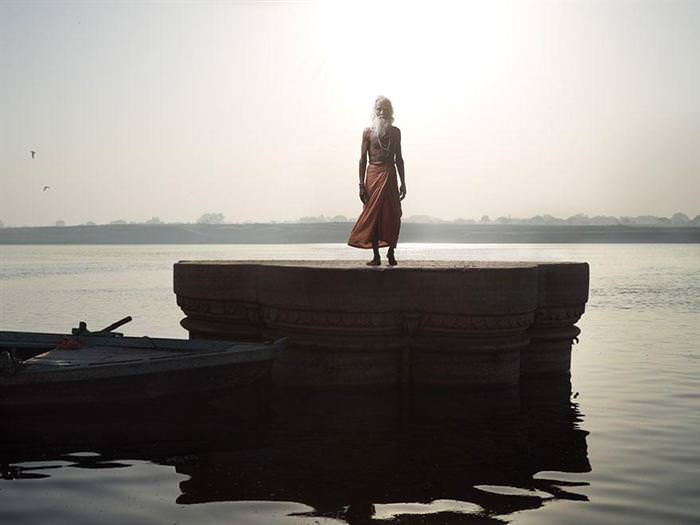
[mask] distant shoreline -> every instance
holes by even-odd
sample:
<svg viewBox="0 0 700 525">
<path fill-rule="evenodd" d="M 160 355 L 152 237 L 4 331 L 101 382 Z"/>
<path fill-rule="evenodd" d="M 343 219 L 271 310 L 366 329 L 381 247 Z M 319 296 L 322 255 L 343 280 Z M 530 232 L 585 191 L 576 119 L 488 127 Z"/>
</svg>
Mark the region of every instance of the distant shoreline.
<svg viewBox="0 0 700 525">
<path fill-rule="evenodd" d="M 88 225 L 57 227 L 38 227 L 0 228 L 0 245 L 61 244 L 301 244 L 312 243 L 345 243 L 352 224 L 348 222 L 332 223 L 295 223 L 225 224 L 221 225 L 199 224 L 162 224 Z M 399 242 L 451 243 L 700 243 L 700 227 L 654 227 L 611 225 L 607 226 L 539 225 L 425 224 L 403 223 Z"/>
</svg>

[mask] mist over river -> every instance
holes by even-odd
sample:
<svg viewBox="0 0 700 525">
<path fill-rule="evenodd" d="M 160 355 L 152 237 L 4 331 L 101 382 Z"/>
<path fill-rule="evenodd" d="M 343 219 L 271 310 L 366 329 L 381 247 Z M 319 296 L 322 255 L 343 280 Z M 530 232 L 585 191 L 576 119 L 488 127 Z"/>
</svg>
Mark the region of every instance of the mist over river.
<svg viewBox="0 0 700 525">
<path fill-rule="evenodd" d="M 590 299 L 580 323 L 580 343 L 573 347 L 571 381 L 523 384 L 516 390 L 484 393 L 434 393 L 422 395 L 327 393 L 270 394 L 268 399 L 224 399 L 218 404 L 139 413 L 79 412 L 56 415 L 44 421 L 0 417 L 0 524 L 164 523 L 288 524 L 343 523 L 687 524 L 700 522 L 700 244 L 400 244 L 396 256 L 400 259 L 544 261 L 585 261 L 591 265 Z M 172 266 L 181 259 L 357 259 L 359 265 L 370 253 L 335 244 L 252 245 L 0 245 L 0 330 L 67 332 L 83 319 L 95 330 L 129 314 L 135 319 L 121 329 L 125 334 L 186 338 L 172 288 Z M 242 416 L 243 405 L 256 408 L 256 417 Z"/>
</svg>

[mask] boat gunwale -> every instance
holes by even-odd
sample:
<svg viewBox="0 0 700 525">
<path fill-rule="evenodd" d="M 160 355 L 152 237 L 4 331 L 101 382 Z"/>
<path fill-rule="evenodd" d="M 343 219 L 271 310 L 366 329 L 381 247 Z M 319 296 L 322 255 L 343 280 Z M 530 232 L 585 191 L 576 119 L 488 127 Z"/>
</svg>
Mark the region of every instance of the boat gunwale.
<svg viewBox="0 0 700 525">
<path fill-rule="evenodd" d="M 287 341 L 283 338 L 267 343 L 211 341 L 221 347 L 207 351 L 196 349 L 210 347 L 207 340 L 194 340 L 194 348 L 155 348 L 148 346 L 135 346 L 127 344 L 94 344 L 96 338 L 101 342 L 116 342 L 127 343 L 131 340 L 144 341 L 144 338 L 134 338 L 103 336 L 72 336 L 87 345 L 77 350 L 54 349 L 33 357 L 21 363 L 19 370 L 13 374 L 0 374 L 0 388 L 10 388 L 22 385 L 40 385 L 46 383 L 55 383 L 88 381 L 102 379 L 126 379 L 155 374 L 165 374 L 176 371 L 197 370 L 220 366 L 227 366 L 239 364 L 272 362 L 278 352 Z M 120 353 L 133 349 L 157 351 L 159 355 L 150 358 L 142 356 L 126 361 L 86 362 L 71 364 L 68 359 L 42 362 L 42 355 L 45 360 L 48 354 L 55 352 L 69 356 L 74 352 L 90 352 L 91 346 L 95 349 L 102 347 L 113 348 Z M 192 340 L 164 339 L 156 339 L 146 338 L 149 341 L 188 343 Z M 58 335 L 65 338 L 65 334 L 39 334 L 45 336 Z M 163 355 L 169 351 L 173 355 Z"/>
</svg>

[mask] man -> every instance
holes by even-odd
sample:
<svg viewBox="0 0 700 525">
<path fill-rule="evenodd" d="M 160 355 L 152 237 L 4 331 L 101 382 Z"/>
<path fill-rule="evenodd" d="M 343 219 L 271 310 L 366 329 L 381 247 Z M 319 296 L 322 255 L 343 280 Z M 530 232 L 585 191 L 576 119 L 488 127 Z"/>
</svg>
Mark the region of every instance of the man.
<svg viewBox="0 0 700 525">
<path fill-rule="evenodd" d="M 362 136 L 361 155 L 359 166 L 359 195 L 364 207 L 351 232 L 348 242 L 349 246 L 373 250 L 373 259 L 365 264 L 376 267 L 381 264 L 379 248 L 388 247 L 387 258 L 389 265 L 396 266 L 395 250 L 398 240 L 400 228 L 401 206 L 400 202 L 406 195 L 404 164 L 401 148 L 401 133 L 399 128 L 393 126 L 393 109 L 390 99 L 379 95 L 375 102 L 371 127 L 365 129 Z M 397 170 L 401 183 L 398 188 L 396 178 Z"/>
</svg>

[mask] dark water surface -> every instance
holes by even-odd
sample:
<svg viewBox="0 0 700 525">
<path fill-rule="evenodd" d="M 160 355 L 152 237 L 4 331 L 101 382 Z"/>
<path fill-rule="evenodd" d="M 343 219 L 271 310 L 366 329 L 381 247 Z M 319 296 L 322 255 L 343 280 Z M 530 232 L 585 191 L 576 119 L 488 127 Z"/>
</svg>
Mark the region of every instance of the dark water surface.
<svg viewBox="0 0 700 525">
<path fill-rule="evenodd" d="M 400 253 L 411 259 L 527 260 L 579 260 L 591 263 L 591 298 L 581 323 L 581 343 L 574 347 L 571 380 L 524 383 L 512 391 L 481 393 L 319 393 L 241 392 L 211 404 L 195 403 L 56 413 L 41 417 L 3 414 L 0 420 L 0 523 L 224 523 L 228 524 L 397 523 L 463 524 L 528 523 L 700 523 L 700 247 L 696 245 L 405 245 Z M 83 318 L 96 328 L 129 313 L 136 318 L 126 333 L 184 337 L 172 291 L 171 264 L 180 259 L 229 258 L 345 258 L 367 255 L 332 245 L 299 246 L 0 246 L 0 329 L 65 331 Z"/>
</svg>

